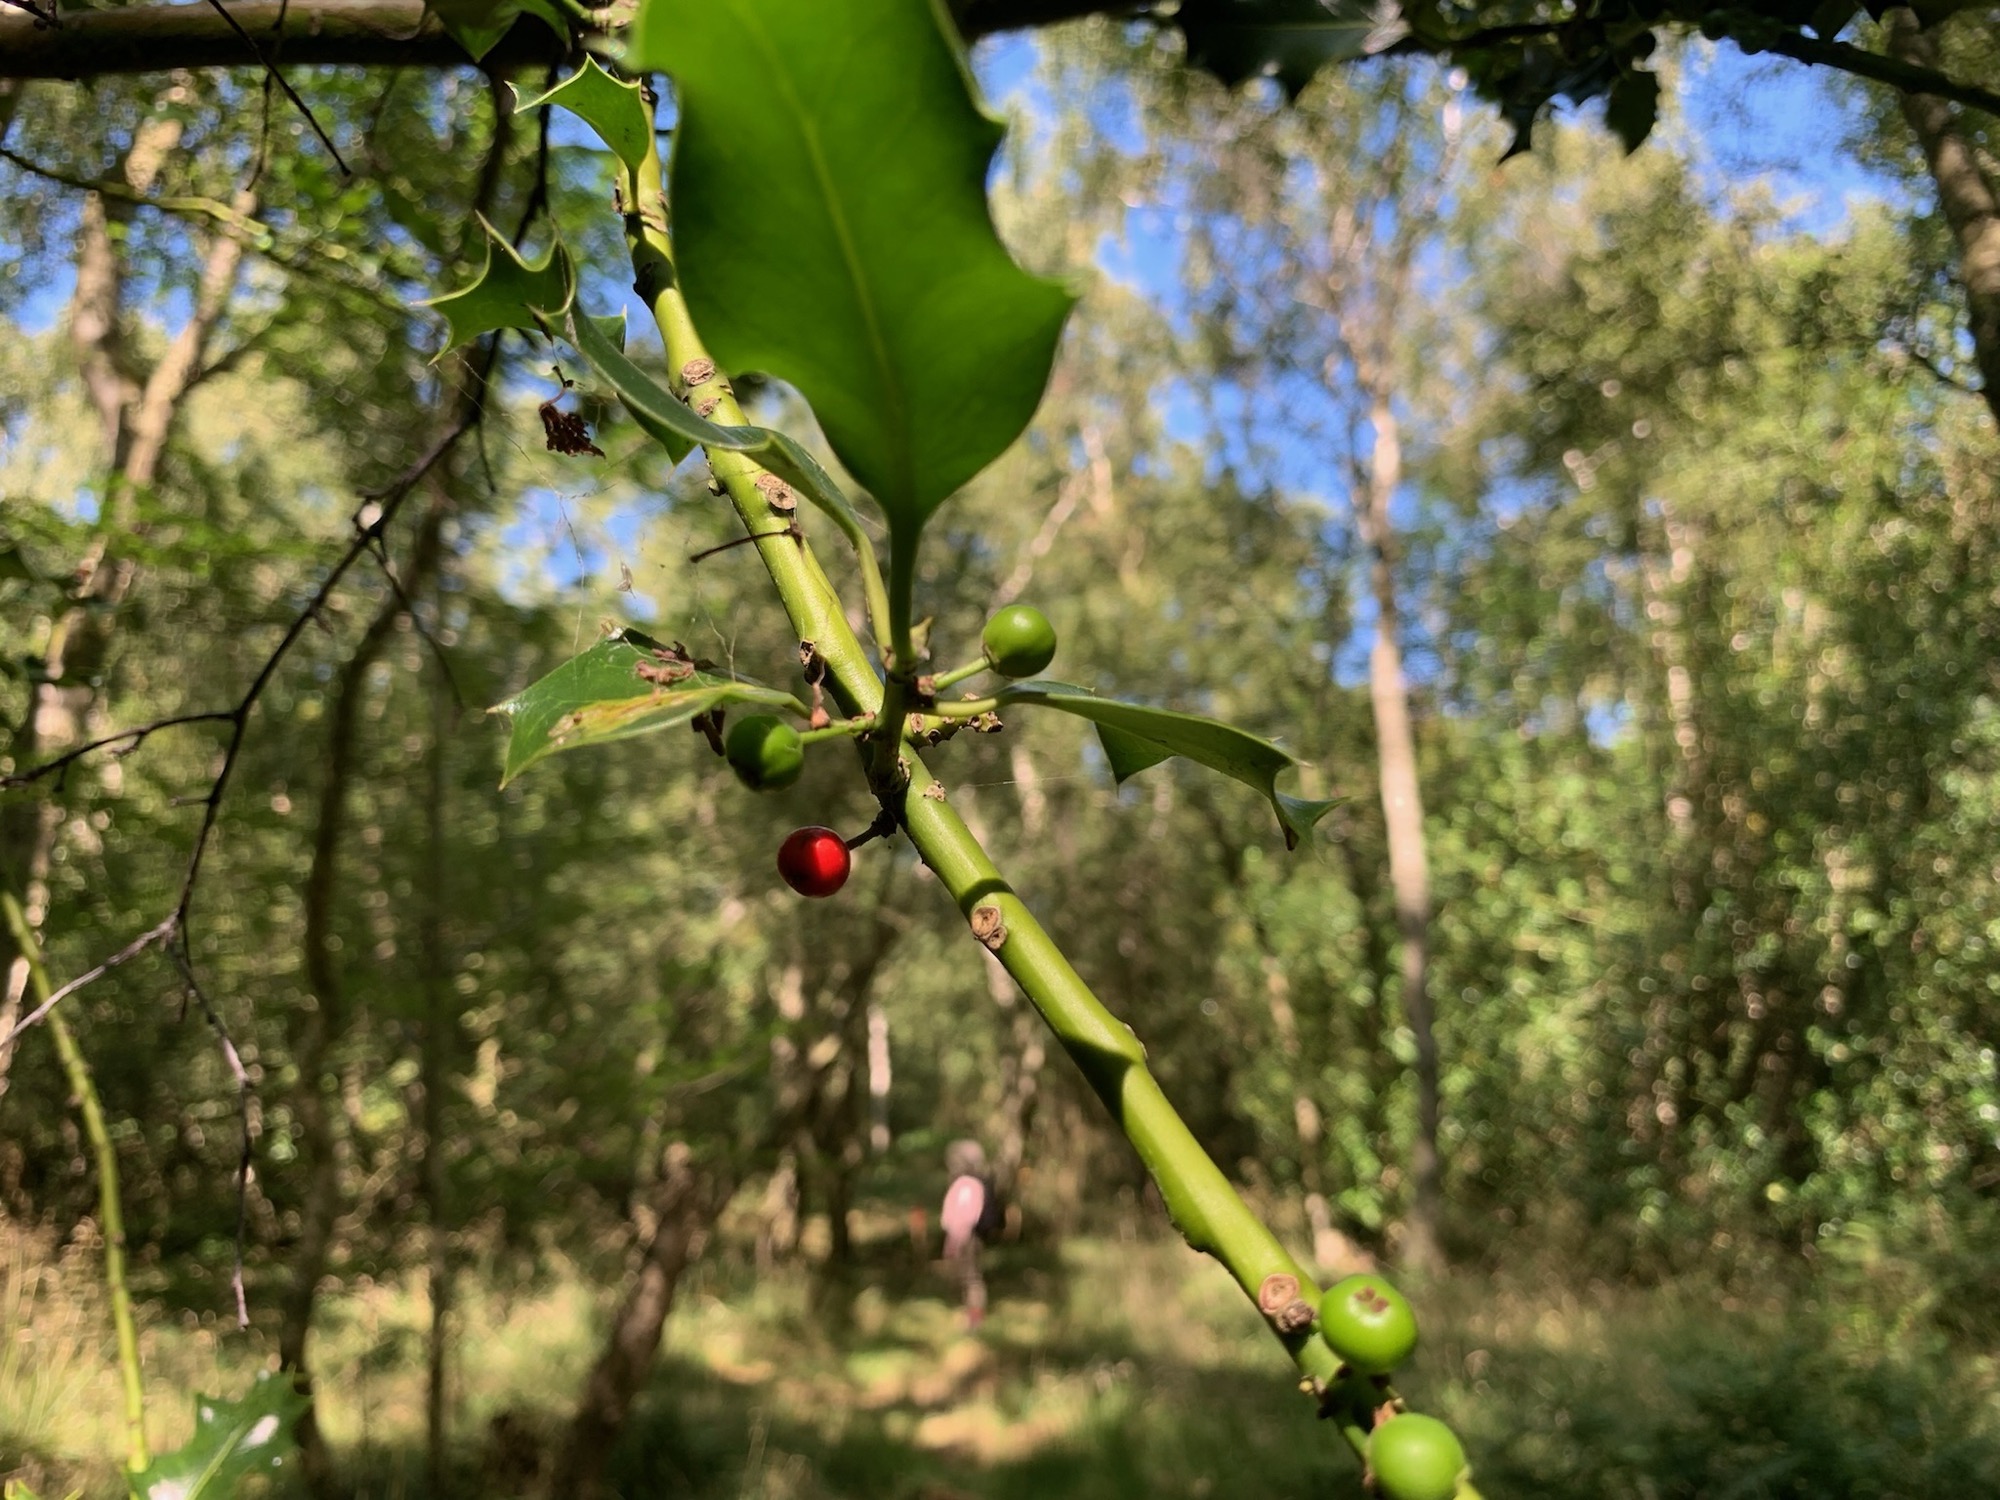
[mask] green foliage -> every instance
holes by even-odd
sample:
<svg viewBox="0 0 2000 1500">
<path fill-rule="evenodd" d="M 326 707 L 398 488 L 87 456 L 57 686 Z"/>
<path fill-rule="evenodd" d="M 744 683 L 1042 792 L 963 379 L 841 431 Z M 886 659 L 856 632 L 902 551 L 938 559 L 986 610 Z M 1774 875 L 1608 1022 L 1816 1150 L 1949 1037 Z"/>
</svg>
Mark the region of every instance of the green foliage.
<svg viewBox="0 0 2000 1500">
<path fill-rule="evenodd" d="M 586 58 L 577 71 L 542 93 L 530 98 L 517 96 L 519 110 L 543 109 L 558 105 L 574 113 L 594 130 L 625 168 L 629 183 L 654 148 L 653 122 L 639 83 L 614 79 L 593 58 Z"/>
<path fill-rule="evenodd" d="M 839 487 L 805 448 L 783 433 L 755 427 L 723 428 L 702 418 L 664 390 L 604 334 L 599 318 L 579 317 L 572 305 L 564 317 L 564 330 L 572 345 L 619 396 L 640 427 L 664 447 L 676 463 L 697 445 L 746 454 L 793 486 L 838 523 L 849 539 L 866 549 L 861 523 Z"/>
<path fill-rule="evenodd" d="M 804 710 L 790 694 L 716 671 L 677 646 L 668 646 L 630 629 L 618 629 L 592 647 L 491 709 L 511 720 L 502 776 L 503 785 L 543 758 L 564 750 L 602 744 L 688 725 L 697 718 L 738 703 L 786 707 L 803 714 Z"/>
<path fill-rule="evenodd" d="M 1275 77 L 1289 94 L 1297 94 L 1323 66 L 1364 56 L 1381 32 L 1379 8 L 1363 0 L 1187 0 L 1174 13 L 1174 22 L 1186 36 L 1188 60 L 1230 84 L 1261 76 Z"/>
<path fill-rule="evenodd" d="M 481 215 L 478 223 L 484 235 L 485 260 L 479 275 L 466 287 L 419 304 L 430 307 L 446 317 L 449 336 L 443 353 L 482 335 L 504 329 L 537 330 L 546 316 L 558 316 L 570 305 L 574 276 L 566 253 L 556 244 L 529 261 Z"/>
<path fill-rule="evenodd" d="M 437 16 L 449 35 L 463 47 L 474 62 L 479 61 L 505 36 L 519 16 L 532 15 L 544 21 L 559 38 L 568 39 L 570 28 L 559 7 L 548 0 L 426 0 L 426 11 Z"/>
<path fill-rule="evenodd" d="M 1185 713 L 1100 698 L 1081 688 L 1044 680 L 1009 684 L 996 695 L 1000 704 L 1050 708 L 1092 721 L 1115 780 L 1122 782 L 1174 756 L 1184 757 L 1256 789 L 1268 799 L 1279 820 L 1288 849 L 1309 837 L 1315 824 L 1337 805 L 1336 801 L 1301 798 L 1276 790 L 1277 777 L 1297 767 L 1297 759 L 1282 747 L 1230 724 Z"/>
<path fill-rule="evenodd" d="M 251 1478 L 277 1475 L 296 1448 L 292 1427 L 310 1403 L 289 1374 L 261 1373 L 241 1400 L 227 1401 L 214 1397 L 195 1395 L 195 1431 L 189 1441 L 171 1453 L 159 1455 L 147 1469 L 128 1478 L 133 1500 L 231 1500 Z"/>
<path fill-rule="evenodd" d="M 702 335 L 726 368 L 779 375 L 802 391 L 838 457 L 884 508 L 899 551 L 911 552 L 927 516 L 1018 436 L 1039 402 L 1071 298 L 1058 287 L 1020 272 L 993 231 L 984 196 L 985 174 L 1002 128 L 977 110 L 963 60 L 933 0 L 789 0 L 755 7 L 742 0 L 646 0 L 634 30 L 634 61 L 673 73 L 680 107 L 671 178 L 676 264 Z"/>
<path fill-rule="evenodd" d="M 1573 131 L 1500 177 L 1448 168 L 1441 91 L 1373 71 L 1325 79 L 1285 112 L 1182 78 L 1093 68 L 1117 43 L 1100 27 L 1052 54 L 1049 114 L 994 175 L 998 217 L 1026 265 L 1073 266 L 1130 232 L 1181 262 L 1088 285 L 1043 409 L 931 530 L 920 574 L 939 647 L 1016 597 L 1040 598 L 1106 697 L 944 749 L 946 790 L 1120 1016 L 1205 1147 L 1331 1263 L 1399 1243 L 1413 1112 L 1399 942 L 1357 664 L 1371 639 L 1337 477 L 1362 461 L 1314 306 L 1284 289 L 1329 286 L 1340 215 L 1418 224 L 1426 306 L 1390 333 L 1410 478 L 1398 502 L 1436 918 L 1449 1244 L 1534 1286 L 1436 1284 L 1407 1388 L 1467 1433 L 1489 1496 L 1976 1495 L 1996 1490 L 1989 1347 L 1999 1082 L 1989 1042 L 2000 798 L 1992 442 L 1973 402 L 1925 374 L 1958 318 L 1929 228 L 1863 209 L 1820 238 L 1659 148 L 1631 161 Z M 454 1346 L 474 1421 L 518 1400 L 554 1428 L 666 1139 L 696 1139 L 753 1173 L 616 1464 L 629 1492 L 883 1494 L 931 1483 L 968 1493 L 1188 1494 L 1199 1476 L 1276 1493 L 1359 1492 L 1323 1446 L 1299 1442 L 1233 1290 L 1151 1282 L 1134 1164 L 1013 994 L 966 963 L 963 923 L 911 893 L 907 861 L 871 845 L 838 903 L 794 902 L 771 880 L 771 851 L 804 820 L 859 829 L 877 810 L 844 755 L 818 755 L 782 796 L 744 798 L 692 733 L 559 758 L 493 792 L 494 737 L 449 701 L 522 703 L 506 774 L 559 748 L 686 723 L 694 708 L 636 674 L 671 638 L 775 678 L 798 649 L 743 550 L 686 561 L 737 530 L 672 461 L 698 442 L 765 463 L 865 543 L 858 518 L 799 444 L 800 406 L 743 381 L 756 428 L 707 423 L 574 307 L 564 262 L 614 264 L 604 156 L 556 142 L 548 190 L 569 247 L 533 264 L 504 250 L 452 310 L 454 340 L 556 314 L 596 375 L 579 393 L 612 460 L 576 467 L 543 452 L 517 341 L 505 343 L 486 429 L 440 464 L 445 576 L 409 598 L 364 565 L 322 613 L 257 714 L 199 893 L 192 959 L 251 1062 L 260 1097 L 249 1259 L 252 1315 L 273 1321 L 318 1160 L 339 1163 L 336 1281 L 371 1297 L 331 1296 L 314 1344 L 337 1466 L 395 1468 L 414 1439 L 421 1325 L 383 1300 L 419 1263 L 427 1212 L 494 1303 L 569 1290 L 517 1349 Z M 61 680 L 106 728 L 232 702 L 348 530 L 353 500 L 435 439 L 439 377 L 367 288 L 443 284 L 479 235 L 464 195 L 502 120 L 471 73 L 381 87 L 329 72 L 311 94 L 337 130 L 378 144 L 380 184 L 347 187 L 278 140 L 261 186 L 271 221 L 116 556 L 134 589 Z M 175 1313 L 219 1306 L 231 1256 L 234 1086 L 165 966 L 146 956 L 72 998 L 120 1135 L 143 1298 Z M 29 685 L 93 535 L 106 458 L 68 322 L 35 314 L 0 349 L 0 718 L 21 751 Z M 193 726 L 6 803 L 55 827 L 48 939 L 58 975 L 79 973 L 169 910 L 219 739 Z M 958 1358 L 940 1293 L 902 1294 L 902 1216 L 933 1194 L 941 1140 L 1013 1141 L 1027 1232 L 996 1291 L 997 1370 L 955 1405 L 870 1393 L 881 1370 Z M 114 84 L 30 94 L 9 143 L 80 176 L 121 172 L 117 143 L 165 110 L 186 115 L 163 188 L 226 204 L 255 143 L 255 83 L 197 79 L 176 99 Z M 89 1247 L 89 1202 L 46 1047 L 17 1049 L 0 1102 L 0 1194 Z M 210 224 L 143 207 L 116 218 L 125 296 L 120 359 L 139 367 L 172 342 Z M 16 1341 L 0 1328 L 0 1459 L 45 1495 L 108 1443 L 87 1408 L 22 1399 L 57 1340 Z M 6 169 L 3 258 L 63 297 L 76 204 Z M 326 994 L 306 974 L 303 906 L 339 717 L 356 725 L 347 822 L 334 829 Z M 1261 815 L 1294 751 L 1345 793 L 1326 838 L 1289 860 Z M 823 1284 L 870 1289 L 813 1305 L 780 1237 L 780 1119 Z M 530 127 L 498 150 L 491 221 L 511 228 L 535 200 Z M 631 88 L 586 72 L 552 97 L 634 143 Z M 873 1155 L 862 1083 L 875 1018 L 895 1049 L 887 1153 Z M 442 1066 L 444 1199 L 427 1199 L 423 1067 Z M 343 688 L 357 643 L 386 610 L 382 656 Z M 164 1387 L 228 1389 L 186 1361 L 152 1367 Z M 384 539 L 401 578 L 423 493 Z M 607 613 L 646 627 L 576 655 Z M 101 1313 L 85 1308 L 68 1336 L 87 1369 Z M 846 1251 L 832 1247 L 833 1203 L 858 1203 Z M 333 1104 L 331 1139 L 303 1123 L 314 1098 Z M 1498 152 L 1473 125 L 1458 162 Z"/>
</svg>

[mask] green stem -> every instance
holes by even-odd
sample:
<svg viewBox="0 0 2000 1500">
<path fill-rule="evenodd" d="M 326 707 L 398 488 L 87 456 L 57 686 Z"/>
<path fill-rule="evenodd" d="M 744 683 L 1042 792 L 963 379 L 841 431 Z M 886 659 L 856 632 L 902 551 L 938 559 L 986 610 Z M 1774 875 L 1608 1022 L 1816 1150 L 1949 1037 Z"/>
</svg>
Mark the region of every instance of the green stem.
<svg viewBox="0 0 2000 1500">
<path fill-rule="evenodd" d="M 855 552 L 862 578 L 864 606 L 878 646 L 884 653 L 888 652 L 894 639 L 892 610 L 872 541 L 857 522 L 837 514 L 833 517 L 848 539 Z"/>
<path fill-rule="evenodd" d="M 892 797 L 900 779 L 898 768 L 916 663 L 912 625 L 914 578 L 914 547 L 905 539 L 901 545 L 892 540 L 888 586 L 890 639 L 886 644 L 885 674 L 886 686 L 873 745 L 869 777 L 879 796 Z"/>
<path fill-rule="evenodd" d="M 867 733 L 872 729 L 875 720 L 870 716 L 861 716 L 854 718 L 838 721 L 824 728 L 801 732 L 798 736 L 800 744 L 806 745 L 838 738 L 852 738 Z"/>
<path fill-rule="evenodd" d="M 1177 1226 L 1192 1246 L 1219 1259 L 1253 1300 L 1269 1276 L 1294 1276 L 1306 1301 L 1317 1304 L 1318 1287 L 1243 1201 L 1170 1104 L 1145 1065 L 1145 1052 L 1134 1033 L 1103 1006 L 1006 882 L 948 801 L 930 794 L 936 780 L 913 749 L 907 755 L 911 778 L 901 795 L 901 819 L 919 853 L 1064 1044 L 1150 1171 Z M 799 637 L 813 642 L 828 671 L 833 691 L 850 713 L 880 712 L 882 724 L 901 721 L 899 677 L 912 665 L 909 638 L 912 561 L 905 547 L 891 553 L 890 600 L 893 660 L 885 690 L 805 542 L 762 539 L 755 543 Z M 707 357 L 676 284 L 657 153 L 641 166 L 639 207 L 626 221 L 637 290 L 658 320 L 671 369 Z M 769 513 L 765 495 L 756 488 L 757 466 L 743 455 L 714 451 L 710 464 L 748 530 L 755 530 Z M 1279 1336 L 1296 1364 L 1317 1388 L 1334 1379 L 1341 1362 L 1322 1338 L 1303 1330 Z M 725 390 L 711 417 L 726 426 L 743 420 L 733 398 Z M 878 737 L 894 756 L 900 733 Z"/>
<path fill-rule="evenodd" d="M 148 1468 L 151 1461 L 144 1419 L 142 1370 L 137 1336 L 125 1274 L 125 1237 L 117 1160 L 86 1059 L 60 1011 L 52 1009 L 45 1015 L 71 1091 L 76 1097 L 98 1169 L 100 1212 L 105 1243 L 105 1270 L 119 1350 L 128 1443 L 127 1468 L 135 1474 Z M 9 891 L 0 891 L 0 905 L 21 956 L 25 959 L 38 1004 L 47 1004 L 51 989 L 36 940 L 17 898 Z"/>
<path fill-rule="evenodd" d="M 928 712 L 938 718 L 949 720 L 961 720 L 975 718 L 983 714 L 997 711 L 1002 705 L 998 696 L 972 699 L 953 700 L 938 702 Z"/>
<path fill-rule="evenodd" d="M 943 673 L 935 674 L 933 680 L 933 692 L 941 692 L 969 678 L 991 670 L 990 664 L 983 657 Z"/>
</svg>

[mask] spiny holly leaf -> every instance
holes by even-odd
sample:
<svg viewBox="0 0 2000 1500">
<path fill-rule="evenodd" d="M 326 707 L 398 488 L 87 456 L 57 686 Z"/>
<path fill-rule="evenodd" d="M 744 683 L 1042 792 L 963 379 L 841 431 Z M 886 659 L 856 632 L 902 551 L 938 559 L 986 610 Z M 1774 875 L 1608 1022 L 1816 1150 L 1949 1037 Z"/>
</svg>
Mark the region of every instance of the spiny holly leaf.
<svg viewBox="0 0 2000 1500">
<path fill-rule="evenodd" d="M 569 40 L 569 30 L 560 12 L 546 0 L 427 0 L 427 11 L 436 15 L 447 33 L 460 43 L 476 63 L 507 34 L 520 14 L 531 14 L 545 21 L 563 41 Z"/>
<path fill-rule="evenodd" d="M 1047 707 L 1086 718 L 1095 724 L 1114 777 L 1119 783 L 1177 754 L 1255 788 L 1272 802 L 1289 848 L 1294 848 L 1338 802 L 1297 798 L 1276 790 L 1277 776 L 1299 764 L 1295 757 L 1278 745 L 1236 727 L 1204 717 L 1097 697 L 1083 689 L 1048 680 L 1031 680 L 1008 685 L 997 694 L 1001 703 Z"/>
<path fill-rule="evenodd" d="M 1358 58 L 1368 51 L 1379 24 L 1378 5 L 1365 0 L 1185 0 L 1173 19 L 1187 37 L 1188 59 L 1230 85 L 1255 76 L 1274 76 L 1289 95 L 1296 95 L 1324 64 Z"/>
<path fill-rule="evenodd" d="M 479 276 L 469 286 L 417 304 L 435 309 L 449 321 L 449 340 L 440 355 L 476 337 L 498 329 L 540 330 L 544 313 L 560 317 L 572 298 L 574 273 L 566 251 L 558 242 L 534 261 L 525 261 L 512 245 L 481 215 L 478 220 L 487 240 L 485 263 Z"/>
<path fill-rule="evenodd" d="M 804 712 L 792 695 L 698 665 L 685 652 L 630 629 L 617 631 L 489 711 L 506 715 L 513 721 L 503 767 L 503 786 L 532 764 L 559 751 L 619 740 L 683 725 L 703 714 L 736 702 Z"/>
<path fill-rule="evenodd" d="M 635 173 L 652 148 L 653 124 L 637 83 L 616 81 L 592 58 L 587 58 L 579 70 L 546 92 L 531 99 L 516 95 L 521 111 L 560 104 L 589 124 L 630 173 Z"/>
<path fill-rule="evenodd" d="M 617 393 L 641 428 L 663 444 L 676 463 L 695 445 L 746 453 L 812 500 L 852 538 L 862 534 L 859 518 L 838 486 L 806 449 L 785 434 L 755 426 L 725 427 L 706 420 L 665 390 L 603 334 L 598 319 L 579 318 L 571 307 L 563 324 L 570 343 L 585 360 Z"/>
<path fill-rule="evenodd" d="M 259 1375 L 243 1399 L 233 1402 L 206 1396 L 195 1397 L 196 1429 L 189 1441 L 175 1452 L 158 1457 L 144 1472 L 127 1476 L 132 1500 L 234 1500 L 244 1481 L 253 1476 L 275 1474 L 295 1448 L 292 1425 L 308 1406 L 308 1398 L 297 1390 L 289 1376 L 266 1372 Z"/>
<path fill-rule="evenodd" d="M 690 307 L 716 357 L 732 371 L 763 371 L 793 383 L 809 401 L 837 456 L 885 509 L 897 546 L 910 546 L 934 508 L 1014 441 L 1038 405 L 1072 298 L 1062 287 L 1022 272 L 993 232 L 984 180 L 1003 127 L 976 106 L 965 60 L 938 0 L 643 0 L 633 31 L 632 63 L 673 73 L 680 108 L 670 186 L 677 264 Z"/>
</svg>

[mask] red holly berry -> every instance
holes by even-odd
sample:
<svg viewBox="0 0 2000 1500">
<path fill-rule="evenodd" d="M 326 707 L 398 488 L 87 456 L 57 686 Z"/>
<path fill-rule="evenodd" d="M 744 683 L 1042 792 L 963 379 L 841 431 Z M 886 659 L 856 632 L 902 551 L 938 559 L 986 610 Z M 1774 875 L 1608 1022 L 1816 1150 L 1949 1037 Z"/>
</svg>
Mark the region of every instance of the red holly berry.
<svg viewBox="0 0 2000 1500">
<path fill-rule="evenodd" d="M 840 835 L 829 828 L 814 826 L 796 830 L 785 839 L 779 850 L 777 863 L 781 877 L 799 894 L 813 898 L 831 897 L 844 885 L 851 867 L 851 854 Z"/>
</svg>

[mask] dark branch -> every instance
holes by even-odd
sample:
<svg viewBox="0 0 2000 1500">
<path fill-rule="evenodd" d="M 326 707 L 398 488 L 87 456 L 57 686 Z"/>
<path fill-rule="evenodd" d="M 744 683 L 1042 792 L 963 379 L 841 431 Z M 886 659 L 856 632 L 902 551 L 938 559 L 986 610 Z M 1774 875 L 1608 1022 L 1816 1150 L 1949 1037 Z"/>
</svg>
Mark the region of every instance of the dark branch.
<svg viewBox="0 0 2000 1500">
<path fill-rule="evenodd" d="M 83 178 L 41 164 L 0 145 L 0 160 L 37 178 L 81 192 L 93 193 L 214 229 L 273 264 L 295 274 L 317 280 L 350 295 L 360 297 L 399 315 L 408 311 L 406 301 L 351 273 L 313 238 L 295 250 L 279 242 L 273 227 L 216 199 L 190 195 L 156 197 L 141 193 L 116 180 Z M 387 267 L 394 274 L 412 279 L 419 273 L 398 263 Z M 0 77 L 5 77 L 5 61 L 0 59 Z"/>
<path fill-rule="evenodd" d="M 0 790 L 19 788 L 64 772 L 77 761 L 101 749 L 112 748 L 113 758 L 121 758 L 135 750 L 150 736 L 165 729 L 206 722 L 234 722 L 235 709 L 206 711 L 166 717 L 82 744 L 60 755 L 21 772 L 0 776 Z"/>
<path fill-rule="evenodd" d="M 1783 33 L 1769 43 L 1769 50 L 1809 65 L 1824 66 L 1889 85 L 1903 93 L 1931 94 L 2000 118 L 2000 93 L 1952 78 L 1942 72 L 1837 41 L 1821 40 L 1795 33 Z"/>
<path fill-rule="evenodd" d="M 39 24 L 31 16 L 0 14 L 0 75 L 23 78 L 75 78 L 104 74 L 246 66 L 241 41 L 223 19 L 201 5 L 139 5 L 124 8 L 70 12 L 56 29 Z M 422 0 L 290 0 L 285 55 L 291 65 L 428 66 L 473 66 L 468 55 L 426 11 Z M 549 28 L 538 20 L 523 20 L 488 57 L 497 65 L 558 60 L 563 49 Z M 251 0 L 231 7 L 231 17 L 252 34 L 272 34 L 287 11 L 287 0 Z"/>
<path fill-rule="evenodd" d="M 408 496 L 463 435 L 479 422 L 484 407 L 477 403 L 419 458 L 386 486 L 363 496 L 365 503 L 353 518 L 354 537 L 306 604 L 297 612 L 234 708 L 204 717 L 226 720 L 232 728 L 219 770 L 201 801 L 204 808 L 173 912 L 108 958 L 55 991 L 0 1041 L 2 1052 L 67 997 L 154 947 L 180 945 L 180 960 L 187 959 L 187 923 L 203 863 L 256 706 L 286 657 L 310 623 L 316 619 L 346 574 L 375 547 Z"/>
<path fill-rule="evenodd" d="M 24 12 L 0 11 L 0 77 L 70 79 L 96 75 L 244 66 L 243 46 L 234 29 L 204 5 L 141 4 L 121 8 L 70 12 L 56 28 Z M 473 61 L 419 0 L 290 0 L 284 43 L 284 58 L 290 66 L 473 67 Z M 955 0 L 954 11 L 969 40 L 999 31 L 1049 24 L 1093 13 L 1134 14 L 1145 8 L 1124 0 Z M 523 16 L 478 65 L 492 72 L 562 64 L 569 50 L 543 21 Z M 286 0 L 246 0 L 229 6 L 227 15 L 253 36 L 274 34 L 280 17 L 288 14 Z"/>
<path fill-rule="evenodd" d="M 424 619 L 399 577 L 389 556 L 386 546 L 378 535 L 370 552 L 403 614 L 407 616 L 412 627 L 429 648 L 439 668 L 456 709 L 463 714 L 468 705 L 444 646 Z"/>
<path fill-rule="evenodd" d="M 0 78 L 59 78 L 242 66 L 242 34 L 276 34 L 280 19 L 290 15 L 283 37 L 288 64 L 384 67 L 472 67 L 472 61 L 419 0 L 246 0 L 223 11 L 219 0 L 204 6 L 155 4 L 68 13 L 54 26 L 36 14 L 32 0 L 4 0 L 9 9 L 0 9 Z M 1849 44 L 1783 31 L 1767 49 L 1809 65 L 1827 67 L 2000 115 L 2000 93 Z M 951 11 L 968 41 L 1003 31 L 1041 27 L 1094 14 L 1139 17 L 1155 9 L 1143 0 L 950 0 Z M 527 65 L 558 66 L 569 50 L 545 23 L 524 16 L 478 65 L 497 74 Z M 1566 22 L 1501 27 L 1434 44 L 1407 36 L 1390 51 L 1435 51 L 1560 32 Z M 1941 2 L 1921 8 L 1938 19 L 1961 7 Z"/>
<path fill-rule="evenodd" d="M 184 929 L 177 943 L 170 945 L 188 993 L 195 1000 L 213 1032 L 236 1087 L 240 1135 L 240 1148 L 236 1176 L 236 1218 L 231 1286 L 240 1330 L 250 1327 L 243 1271 L 247 1232 L 248 1188 L 253 1155 L 253 1141 L 250 1103 L 255 1091 L 233 1038 L 196 976 Z"/>
<path fill-rule="evenodd" d="M 208 0 L 209 5 L 241 39 L 265 69 L 267 85 L 274 82 L 305 119 L 331 156 L 343 176 L 352 176 L 352 172 L 314 113 L 279 70 L 272 56 L 261 47 L 219 0 Z M 282 9 L 279 24 L 281 28 L 284 13 Z"/>
<path fill-rule="evenodd" d="M 948 6 L 965 37 L 970 40 L 1004 31 L 1042 27 L 1097 14 L 1136 16 L 1155 8 L 1145 0 L 948 0 Z"/>
</svg>

